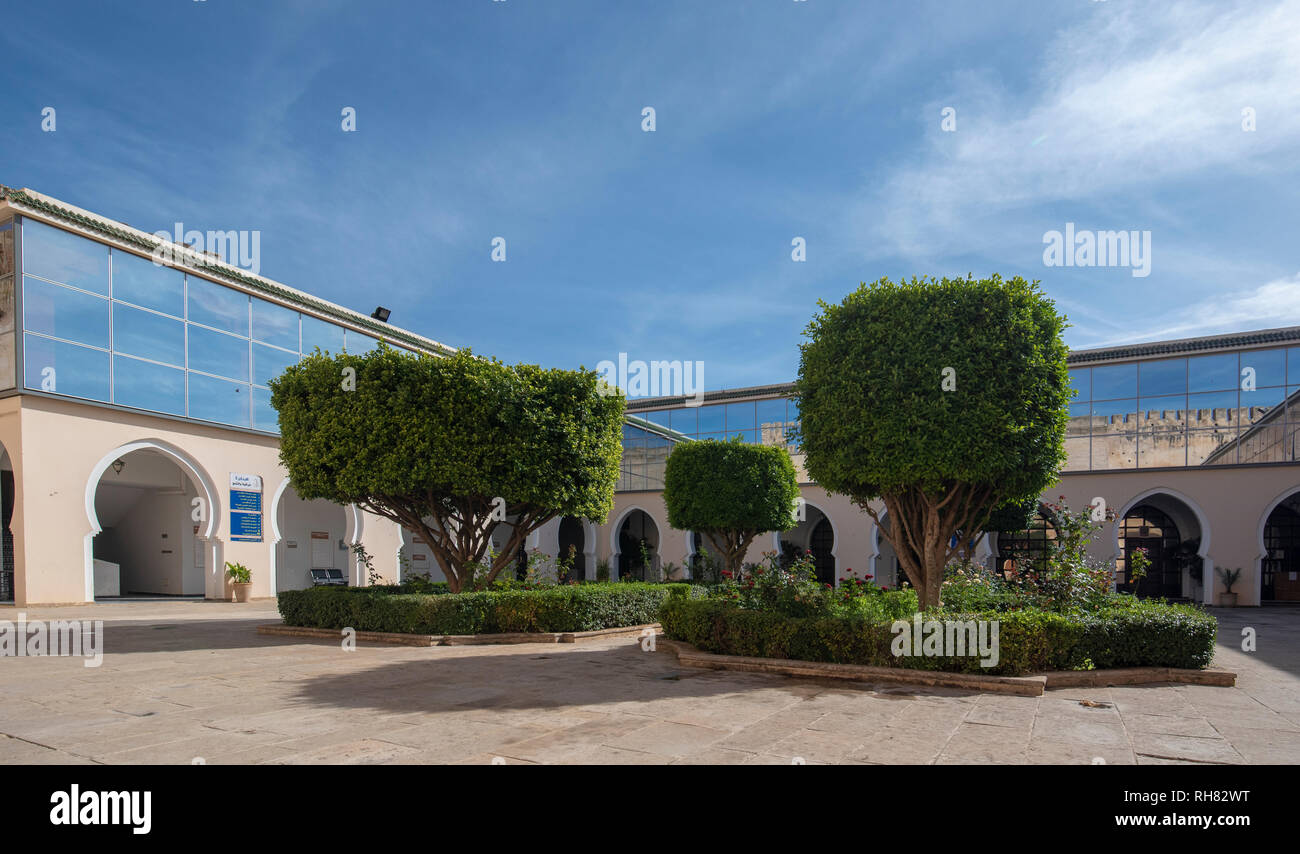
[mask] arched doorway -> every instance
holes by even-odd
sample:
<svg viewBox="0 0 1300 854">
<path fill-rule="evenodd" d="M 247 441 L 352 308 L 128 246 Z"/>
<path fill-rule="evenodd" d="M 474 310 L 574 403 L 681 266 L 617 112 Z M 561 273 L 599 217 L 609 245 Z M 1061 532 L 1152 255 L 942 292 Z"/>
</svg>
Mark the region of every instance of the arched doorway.
<svg viewBox="0 0 1300 854">
<path fill-rule="evenodd" d="M 350 545 L 360 539 L 349 518 L 352 514 L 350 507 L 321 499 L 303 500 L 287 481 L 275 497 L 275 515 L 277 540 L 274 545 L 276 562 L 275 573 L 277 591 L 296 590 L 324 584 L 355 584 L 358 580 L 353 577 L 354 562 Z M 376 569 L 382 569 L 377 562 Z"/>
<path fill-rule="evenodd" d="M 575 517 L 565 516 L 560 521 L 558 535 L 558 565 L 562 574 L 562 567 L 572 561 L 567 578 L 561 577 L 559 581 L 579 581 L 587 579 L 586 552 L 586 539 L 583 521 Z"/>
<path fill-rule="evenodd" d="M 1120 556 L 1116 563 L 1116 589 L 1143 597 L 1183 598 L 1189 595 L 1189 589 L 1204 582 L 1200 577 L 1203 562 L 1198 554 L 1202 533 L 1194 512 L 1182 501 L 1169 495 L 1158 493 L 1142 499 L 1125 512 L 1117 528 Z M 1136 580 L 1130 573 L 1133 552 L 1139 548 L 1145 549 L 1151 564 L 1142 578 Z"/>
<path fill-rule="evenodd" d="M 691 578 L 701 580 L 713 584 L 719 583 L 723 580 L 722 571 L 726 568 L 722 558 L 716 551 L 711 541 L 698 531 L 691 531 L 690 536 L 690 553 L 688 559 L 688 566 Z"/>
<path fill-rule="evenodd" d="M 109 601 L 142 597 L 204 597 L 209 558 L 205 544 L 207 509 L 195 501 L 206 497 L 201 484 L 173 457 L 156 448 L 144 447 L 126 452 L 112 461 L 99 477 L 93 492 L 93 512 L 99 528 L 92 540 L 93 601 Z"/>
<path fill-rule="evenodd" d="M 1040 505 L 1028 528 L 1017 531 L 1002 531 L 997 534 L 997 570 L 1009 579 L 1018 572 L 1047 572 L 1049 557 L 1054 548 L 1058 533 L 1047 514 Z"/>
<path fill-rule="evenodd" d="M 882 512 L 880 516 L 880 524 L 874 532 L 876 551 L 872 573 L 874 583 L 881 587 L 896 589 L 907 579 L 893 546 L 885 535 L 889 528 L 889 516 Z"/>
<path fill-rule="evenodd" d="M 619 580 L 657 580 L 659 565 L 659 531 L 652 517 L 642 509 L 633 509 L 625 515 L 617 529 L 615 564 Z"/>
<path fill-rule="evenodd" d="M 836 537 L 834 527 L 829 518 L 821 509 L 807 502 L 804 506 L 806 516 L 797 526 L 781 535 L 781 546 L 783 558 L 793 551 L 809 552 L 813 560 L 818 582 L 834 585 L 836 581 L 836 568 L 835 549 Z"/>
<path fill-rule="evenodd" d="M 1260 596 L 1261 602 L 1300 602 L 1300 490 L 1277 504 L 1267 516 L 1263 533 L 1265 557 L 1261 561 L 1261 582 Z"/>
</svg>

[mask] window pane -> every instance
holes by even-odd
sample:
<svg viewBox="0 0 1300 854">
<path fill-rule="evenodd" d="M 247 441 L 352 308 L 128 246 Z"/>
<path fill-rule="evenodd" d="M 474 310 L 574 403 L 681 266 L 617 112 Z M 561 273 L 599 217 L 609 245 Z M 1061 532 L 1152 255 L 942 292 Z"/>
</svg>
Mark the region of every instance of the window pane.
<svg viewBox="0 0 1300 854">
<path fill-rule="evenodd" d="M 113 383 L 115 404 L 179 415 L 185 415 L 185 373 L 182 369 L 167 367 L 118 355 L 114 359 Z"/>
<path fill-rule="evenodd" d="M 1137 367 L 1134 363 L 1092 368 L 1092 399 L 1097 400 L 1136 397 Z"/>
<path fill-rule="evenodd" d="M 1094 401 L 1091 405 L 1092 416 L 1108 418 L 1113 422 L 1133 421 L 1138 409 L 1137 401 L 1132 399 L 1124 400 L 1102 401 Z"/>
<path fill-rule="evenodd" d="M 753 402 L 748 403 L 726 404 L 726 430 L 732 434 L 739 430 L 748 430 L 756 427 L 755 414 L 755 406 Z"/>
<path fill-rule="evenodd" d="M 188 320 L 247 337 L 249 333 L 249 295 L 194 276 L 187 276 L 188 298 Z"/>
<path fill-rule="evenodd" d="M 1231 425 L 1235 423 L 1238 396 L 1236 391 L 1193 394 L 1188 396 L 1188 419 L 1189 427 L 1207 428 L 1225 425 Z"/>
<path fill-rule="evenodd" d="M 670 410 L 669 414 L 670 420 L 670 428 L 675 431 L 689 435 L 697 433 L 697 408 L 684 407 L 679 409 Z"/>
<path fill-rule="evenodd" d="M 782 399 L 775 399 L 771 400 L 756 401 L 756 426 L 760 427 L 770 424 L 783 424 L 786 420 L 786 401 Z"/>
<path fill-rule="evenodd" d="M 1089 403 L 1075 403 L 1069 405 L 1069 420 L 1067 424 L 1067 436 L 1085 436 L 1089 434 L 1091 419 L 1091 408 Z"/>
<path fill-rule="evenodd" d="M 698 425 L 697 429 L 701 434 L 711 432 L 720 432 L 725 430 L 724 417 L 724 405 L 714 405 L 697 407 Z"/>
<path fill-rule="evenodd" d="M 1091 441 L 1092 470 L 1136 468 L 1136 433 L 1116 433 L 1103 435 L 1093 434 Z"/>
<path fill-rule="evenodd" d="M 1280 349 L 1245 352 L 1240 354 L 1240 363 L 1241 371 L 1237 377 L 1243 382 L 1246 377 L 1242 376 L 1248 367 L 1254 370 L 1255 387 L 1285 386 L 1286 359 L 1287 351 Z"/>
<path fill-rule="evenodd" d="M 248 354 L 249 345 L 247 340 L 201 328 L 190 324 L 189 329 L 189 368 L 247 382 L 249 377 Z"/>
<path fill-rule="evenodd" d="M 108 348 L 109 316 L 109 302 L 105 299 L 35 279 L 24 277 L 24 325 L 27 330 L 104 348 Z"/>
<path fill-rule="evenodd" d="M 0 279 L 14 273 L 15 256 L 14 251 L 14 232 L 12 219 L 0 224 Z"/>
<path fill-rule="evenodd" d="M 271 391 L 254 387 L 252 391 L 253 409 L 253 425 L 255 429 L 278 433 L 278 414 L 271 405 Z"/>
<path fill-rule="evenodd" d="M 183 367 L 185 363 L 184 321 L 176 320 L 115 302 L 113 306 L 113 350 Z"/>
<path fill-rule="evenodd" d="M 1091 369 L 1087 368 L 1069 370 L 1070 388 L 1077 393 L 1073 399 L 1077 401 L 1086 401 L 1091 399 Z"/>
<path fill-rule="evenodd" d="M 289 352 L 254 342 L 253 347 L 253 383 L 260 385 L 267 385 L 270 379 L 277 377 L 288 367 L 299 362 L 299 354 L 295 352 Z"/>
<path fill-rule="evenodd" d="M 1139 363 L 1139 392 L 1141 396 L 1180 394 L 1186 392 L 1186 377 L 1187 367 L 1186 360 L 1181 358 Z"/>
<path fill-rule="evenodd" d="M 1065 442 L 1067 458 L 1063 471 L 1087 471 L 1090 465 L 1090 447 L 1088 437 L 1067 438 Z"/>
<path fill-rule="evenodd" d="M 344 352 L 344 328 L 304 314 L 301 318 L 301 345 L 303 354 L 311 354 L 317 346 L 325 353 L 338 354 Z"/>
<path fill-rule="evenodd" d="M 193 418 L 246 427 L 250 425 L 250 403 L 249 386 L 197 374 L 189 373 L 189 416 Z"/>
<path fill-rule="evenodd" d="M 157 265 L 151 260 L 120 251 L 112 251 L 112 295 L 115 300 L 122 300 L 180 318 L 184 318 L 184 274 L 173 268 Z"/>
<path fill-rule="evenodd" d="M 28 388 L 91 399 L 105 401 L 109 400 L 109 353 L 33 336 L 25 336 L 25 383 Z"/>
<path fill-rule="evenodd" d="M 1210 430 L 1192 430 L 1188 432 L 1188 465 L 1223 465 L 1237 463 L 1236 430 L 1228 427 Z"/>
<path fill-rule="evenodd" d="M 365 335 L 354 330 L 346 330 L 345 346 L 346 352 L 356 355 L 368 352 L 377 348 L 379 343 L 378 339 Z"/>
<path fill-rule="evenodd" d="M 629 413 L 637 417 L 664 427 L 669 427 L 669 415 L 667 410 L 656 410 L 658 411 L 640 412 Z"/>
<path fill-rule="evenodd" d="M 1235 389 L 1238 385 L 1238 354 L 1232 353 L 1188 358 L 1189 391 L 1196 392 Z"/>
<path fill-rule="evenodd" d="M 1243 391 L 1239 392 L 1241 414 L 1239 420 L 1243 427 L 1268 419 L 1270 414 L 1278 407 L 1282 405 L 1285 395 L 1284 388 L 1261 388 L 1251 391 Z"/>
<path fill-rule="evenodd" d="M 754 429 L 742 430 L 729 429 L 724 437 L 730 439 L 740 435 L 746 443 L 754 444 L 758 443 L 758 430 Z"/>
<path fill-rule="evenodd" d="M 1144 468 L 1181 467 L 1186 465 L 1186 432 L 1181 425 L 1150 425 L 1138 433 L 1138 465 Z"/>
<path fill-rule="evenodd" d="M 22 250 L 24 272 L 105 295 L 109 294 L 109 258 L 108 247 L 65 231 L 25 218 L 22 231 L 23 237 Z"/>
<path fill-rule="evenodd" d="M 1181 417 L 1187 406 L 1187 400 L 1185 395 L 1180 394 L 1155 397 L 1146 397 L 1140 398 L 1138 408 L 1143 417 L 1172 419 Z"/>
<path fill-rule="evenodd" d="M 253 297 L 252 302 L 252 335 L 254 339 L 298 352 L 299 342 L 298 313 L 288 308 Z"/>
</svg>

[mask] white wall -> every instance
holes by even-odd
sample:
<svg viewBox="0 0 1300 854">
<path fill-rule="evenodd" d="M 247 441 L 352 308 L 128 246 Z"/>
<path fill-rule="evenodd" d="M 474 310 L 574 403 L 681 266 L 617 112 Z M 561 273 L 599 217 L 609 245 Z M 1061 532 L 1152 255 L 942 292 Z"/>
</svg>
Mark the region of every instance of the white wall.
<svg viewBox="0 0 1300 854">
<path fill-rule="evenodd" d="M 312 586 L 310 568 L 333 568 L 347 571 L 350 567 L 350 549 L 340 550 L 337 543 L 347 535 L 347 508 L 324 500 L 303 501 L 290 485 L 281 497 L 278 509 L 281 538 L 277 546 L 277 591 L 303 589 Z M 329 547 L 322 559 L 312 566 L 312 532 L 324 532 L 329 534 Z M 377 568 L 383 568 L 383 555 L 372 555 Z"/>
</svg>

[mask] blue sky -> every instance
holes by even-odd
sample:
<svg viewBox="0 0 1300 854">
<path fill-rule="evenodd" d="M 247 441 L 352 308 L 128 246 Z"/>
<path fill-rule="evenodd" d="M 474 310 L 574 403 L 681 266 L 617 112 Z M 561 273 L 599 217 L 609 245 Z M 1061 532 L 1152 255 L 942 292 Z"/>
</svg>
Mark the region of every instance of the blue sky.
<svg viewBox="0 0 1300 854">
<path fill-rule="evenodd" d="M 393 309 L 392 322 L 441 341 L 516 361 L 571 368 L 619 358 L 703 360 L 708 389 L 792 380 L 802 332 L 820 300 L 837 301 L 861 282 L 885 276 L 991 274 L 1039 279 L 1073 324 L 1066 341 L 1076 348 L 1300 323 L 1300 2 L 1139 3 L 1134 1 L 873 3 L 808 0 L 316 2 L 47 2 L 10 7 L 0 34 L 6 58 L 0 97 L 0 183 L 34 189 L 149 231 L 189 228 L 261 230 L 261 274 L 367 313 L 378 303 Z M 1045 267 L 1043 236 L 1070 221 L 1079 229 L 1151 231 L 1151 275 L 1135 278 L 1127 268 Z M 506 237 L 507 262 L 491 261 L 491 240 Z M 356 108 L 357 132 L 341 130 L 343 107 Z M 57 109 L 57 131 L 40 129 L 45 106 Z M 807 261 L 791 260 L 792 238 L 806 239 Z M 656 131 L 642 131 L 643 107 L 656 110 Z M 944 107 L 955 109 L 955 131 L 941 128 Z M 1243 131 L 1242 109 L 1250 107 L 1257 129 Z"/>
</svg>

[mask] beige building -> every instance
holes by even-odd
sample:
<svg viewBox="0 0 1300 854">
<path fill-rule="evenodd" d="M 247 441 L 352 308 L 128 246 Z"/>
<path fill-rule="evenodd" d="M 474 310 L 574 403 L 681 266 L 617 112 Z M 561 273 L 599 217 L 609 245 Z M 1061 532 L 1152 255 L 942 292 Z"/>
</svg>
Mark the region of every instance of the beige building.
<svg viewBox="0 0 1300 854">
<path fill-rule="evenodd" d="M 363 544 L 376 575 L 390 581 L 409 573 L 443 576 L 427 545 L 391 522 L 350 507 L 299 499 L 278 459 L 278 440 L 267 380 L 312 350 L 363 352 L 385 342 L 416 352 L 448 352 L 440 343 L 337 305 L 32 191 L 0 189 L 0 600 L 24 605 L 119 600 L 145 596 L 228 598 L 227 561 L 250 568 L 257 597 L 335 577 L 359 586 L 371 576 L 352 548 Z M 1221 587 L 1214 568 L 1243 569 L 1235 588 L 1243 605 L 1300 600 L 1300 468 L 1295 437 L 1300 418 L 1300 327 L 1073 353 L 1069 358 L 1077 395 L 1067 433 L 1068 466 L 1044 500 L 1063 495 L 1073 508 L 1103 505 L 1116 513 L 1095 545 L 1095 556 L 1119 561 L 1118 585 L 1129 590 L 1124 556 L 1141 545 L 1156 562 L 1137 592 L 1210 602 Z M 705 393 L 702 401 L 660 397 L 630 400 L 615 509 L 606 520 L 554 519 L 530 537 L 528 547 L 552 558 L 573 552 L 578 577 L 660 577 L 697 568 L 702 549 L 698 536 L 669 528 L 662 499 L 663 464 L 675 442 L 740 435 L 748 441 L 788 446 L 801 476 L 802 520 L 793 531 L 764 535 L 749 552 L 809 550 L 826 581 L 870 573 L 882 585 L 898 583 L 897 562 L 869 516 L 810 482 L 786 433 L 799 419 L 790 384 Z M 988 534 L 977 544 L 977 556 L 994 564 L 1045 543 L 1054 533 L 1045 517 L 1031 531 Z"/>
</svg>

